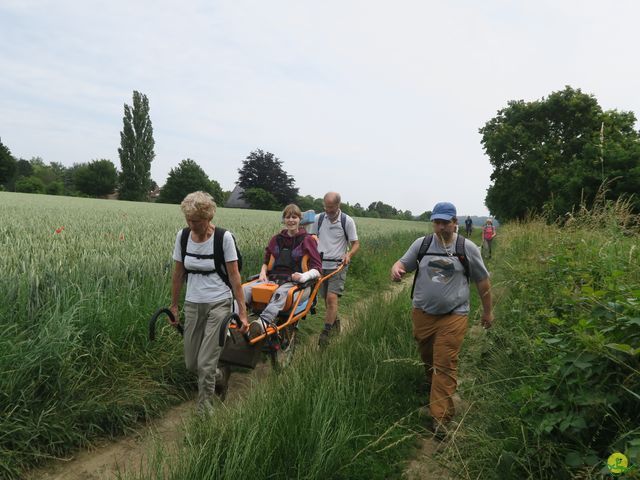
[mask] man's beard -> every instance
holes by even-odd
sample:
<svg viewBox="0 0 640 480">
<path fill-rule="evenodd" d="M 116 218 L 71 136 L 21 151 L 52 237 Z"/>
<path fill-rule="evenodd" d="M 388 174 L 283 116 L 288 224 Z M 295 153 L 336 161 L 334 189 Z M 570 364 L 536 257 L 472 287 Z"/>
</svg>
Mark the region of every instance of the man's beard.
<svg viewBox="0 0 640 480">
<path fill-rule="evenodd" d="M 453 236 L 453 232 L 444 231 L 440 233 L 439 236 L 441 240 L 442 241 L 447 244 L 452 240 Z"/>
</svg>

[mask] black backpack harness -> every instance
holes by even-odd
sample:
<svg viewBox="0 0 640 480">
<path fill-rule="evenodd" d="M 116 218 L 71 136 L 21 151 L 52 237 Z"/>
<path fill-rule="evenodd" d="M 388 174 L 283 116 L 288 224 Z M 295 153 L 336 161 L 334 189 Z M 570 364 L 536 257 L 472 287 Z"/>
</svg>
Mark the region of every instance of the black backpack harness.
<svg viewBox="0 0 640 480">
<path fill-rule="evenodd" d="M 460 261 L 464 269 L 464 274 L 468 283 L 470 278 L 470 272 L 469 261 L 465 253 L 465 237 L 461 235 L 458 235 L 456 240 L 454 256 Z M 419 271 L 421 261 L 427 253 L 428 250 L 433 240 L 434 234 L 432 233 L 425 236 L 418 251 L 416 272 L 415 273 L 411 293 L 411 298 L 413 298 L 416 283 Z M 446 253 L 429 253 L 429 255 L 436 256 L 451 256 Z"/>
<path fill-rule="evenodd" d="M 347 241 L 348 244 L 349 242 L 349 238 L 346 229 L 346 223 L 347 217 L 345 213 L 341 212 L 340 216 L 340 220 L 341 224 L 344 234 L 345 238 Z M 326 215 L 326 213 L 324 212 L 318 215 L 318 229 L 317 234 L 319 238 L 320 235 L 320 228 L 323 222 Z"/>
<path fill-rule="evenodd" d="M 279 235 L 276 239 L 279 252 L 268 275 L 270 279 L 275 281 L 280 284 L 291 281 L 291 275 L 295 272 L 302 272 L 302 256 L 296 261 L 293 256 L 293 251 L 304 242 L 305 235 L 298 235 L 292 239 L 292 246 L 284 246 L 284 241 Z"/>
<path fill-rule="evenodd" d="M 187 252 L 187 245 L 191 229 L 187 227 L 182 230 L 180 243 L 183 265 L 187 256 L 193 257 L 197 259 L 214 259 L 214 270 L 190 270 L 185 267 L 185 281 L 188 281 L 188 274 L 210 275 L 216 273 L 231 290 L 232 288 L 226 268 L 226 263 L 224 255 L 223 240 L 226 230 L 220 227 L 215 227 L 213 238 L 213 250 L 212 254 L 200 255 Z M 234 244 L 238 258 L 238 270 L 241 271 L 242 267 L 242 257 L 239 251 L 234 236 L 233 238 Z"/>
<path fill-rule="evenodd" d="M 345 213 L 341 212 L 340 216 L 340 220 L 344 235 L 348 245 L 350 244 L 349 239 L 346 228 L 346 223 L 347 217 Z M 324 212 L 318 215 L 318 223 L 317 236 L 320 237 L 320 229 L 323 222 L 327 213 Z M 341 259 L 331 259 L 327 258 L 327 259 L 323 258 L 323 254 L 320 254 L 324 261 L 331 262 L 341 262 Z"/>
</svg>

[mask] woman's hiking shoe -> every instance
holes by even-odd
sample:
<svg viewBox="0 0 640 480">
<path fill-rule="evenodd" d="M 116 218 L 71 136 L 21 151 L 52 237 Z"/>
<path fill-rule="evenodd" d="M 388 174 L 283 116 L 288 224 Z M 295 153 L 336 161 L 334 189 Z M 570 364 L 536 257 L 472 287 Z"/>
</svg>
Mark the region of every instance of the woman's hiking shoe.
<svg viewBox="0 0 640 480">
<path fill-rule="evenodd" d="M 230 368 L 227 364 L 219 368 L 216 368 L 215 379 L 216 382 L 215 387 L 215 392 L 219 397 L 221 401 L 225 400 L 227 393 L 230 374 Z"/>
</svg>

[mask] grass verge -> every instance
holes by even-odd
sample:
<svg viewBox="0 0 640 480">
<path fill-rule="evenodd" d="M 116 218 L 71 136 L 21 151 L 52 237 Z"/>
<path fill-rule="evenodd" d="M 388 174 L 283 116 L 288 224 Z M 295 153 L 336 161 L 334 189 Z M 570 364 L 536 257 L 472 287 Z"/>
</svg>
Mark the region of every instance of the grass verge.
<svg viewBox="0 0 640 480">
<path fill-rule="evenodd" d="M 416 409 L 419 404 L 418 387 L 422 367 L 415 362 L 415 348 L 411 339 L 411 328 L 407 313 L 408 305 L 406 288 L 393 302 L 387 303 L 381 298 L 375 299 L 355 315 L 352 328 L 322 351 L 307 349 L 298 356 L 290 367 L 278 375 L 271 375 L 261 387 L 252 391 L 247 398 L 229 408 L 222 405 L 212 416 L 194 421 L 188 430 L 186 438 L 178 448 L 178 453 L 165 457 L 157 455 L 146 473 L 136 478 L 223 479 L 247 478 L 302 479 L 331 478 L 358 479 L 387 478 L 401 474 L 405 459 L 412 449 L 419 434 L 415 428 Z"/>
<path fill-rule="evenodd" d="M 0 205 L 0 247 L 8 255 L 0 257 L 0 265 L 5 275 L 0 281 L 0 352 L 0 478 L 20 478 L 21 472 L 50 459 L 60 458 L 100 437 L 117 436 L 127 432 L 142 420 L 158 416 L 169 406 L 191 395 L 195 387 L 194 378 L 184 370 L 181 344 L 178 335 L 159 335 L 160 339 L 151 345 L 147 340 L 147 321 L 154 310 L 169 301 L 171 264 L 170 255 L 177 230 L 184 222 L 177 206 L 140 204 L 13 194 L 2 194 Z M 373 229 L 363 232 L 363 251 L 357 258 L 349 282 L 355 285 L 381 285 L 383 265 L 417 234 L 406 231 L 420 228 L 420 223 L 394 223 L 403 233 L 393 229 L 383 232 Z M 278 227 L 277 213 L 242 212 L 220 209 L 221 225 L 231 227 L 242 242 L 247 271 L 255 270 L 266 241 Z M 372 249 L 376 242 L 385 243 L 388 238 L 389 251 L 379 258 Z M 379 229 L 389 225 L 379 220 L 375 225 Z M 46 219 L 39 222 L 30 221 L 36 216 Z M 371 271 L 378 272 L 365 279 Z"/>
<path fill-rule="evenodd" d="M 501 228 L 501 248 L 490 264 L 498 297 L 495 328 L 484 335 L 468 338 L 461 360 L 463 383 L 459 390 L 470 406 L 456 437 L 444 452 L 441 460 L 453 467 L 456 478 L 536 478 L 601 478 L 610 474 L 605 462 L 613 452 L 623 452 L 637 471 L 640 465 L 640 425 L 638 413 L 640 402 L 640 253 L 638 249 L 638 235 L 629 229 L 630 222 L 624 219 L 618 221 L 619 205 L 605 206 L 594 212 L 584 212 L 562 228 L 535 221 Z"/>
</svg>

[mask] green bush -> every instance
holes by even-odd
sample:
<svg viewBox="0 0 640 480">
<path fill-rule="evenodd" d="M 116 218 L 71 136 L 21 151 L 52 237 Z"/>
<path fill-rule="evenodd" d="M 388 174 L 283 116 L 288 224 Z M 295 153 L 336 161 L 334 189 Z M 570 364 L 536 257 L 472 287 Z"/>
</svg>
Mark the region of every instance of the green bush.
<svg viewBox="0 0 640 480">
<path fill-rule="evenodd" d="M 493 471 L 491 478 L 561 478 L 597 476 L 611 452 L 620 451 L 628 455 L 632 463 L 640 464 L 640 433 L 638 419 L 640 384 L 640 257 L 637 234 L 622 235 L 617 221 L 597 228 L 586 229 L 579 221 L 571 228 L 548 227 L 541 222 L 506 226 L 501 231 L 502 256 L 494 269 L 494 283 L 502 294 L 496 309 L 497 324 L 489 336 L 472 342 L 463 361 L 468 365 L 466 375 L 474 379 L 463 391 L 474 404 L 457 444 L 469 472 Z"/>
<path fill-rule="evenodd" d="M 40 178 L 33 176 L 27 177 L 22 177 L 17 180 L 15 184 L 15 191 L 22 193 L 35 193 L 40 194 L 45 193 L 45 187 L 44 183 Z"/>
</svg>

